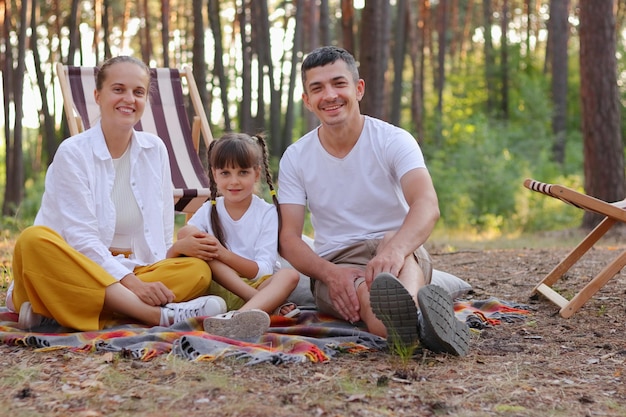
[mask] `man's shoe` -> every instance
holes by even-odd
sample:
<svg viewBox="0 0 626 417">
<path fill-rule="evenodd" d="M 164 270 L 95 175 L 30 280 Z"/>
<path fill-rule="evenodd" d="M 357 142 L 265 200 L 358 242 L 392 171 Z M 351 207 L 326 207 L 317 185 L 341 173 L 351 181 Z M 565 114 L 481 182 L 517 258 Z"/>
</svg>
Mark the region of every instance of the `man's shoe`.
<svg viewBox="0 0 626 417">
<path fill-rule="evenodd" d="M 203 296 L 189 301 L 176 303 L 167 303 L 164 308 L 168 310 L 170 325 L 184 321 L 191 318 L 218 315 L 226 312 L 226 302 L 220 297 L 212 295 L 210 296 Z"/>
<path fill-rule="evenodd" d="M 447 291 L 436 285 L 428 285 L 421 288 L 418 293 L 418 302 L 420 310 L 419 325 L 419 332 L 420 340 L 425 347 L 434 352 L 444 352 L 459 356 L 464 356 L 468 353 L 470 336 L 468 326 L 456 318 L 454 311 L 454 303 Z"/>
<path fill-rule="evenodd" d="M 370 293 L 370 303 L 373 311 L 377 318 L 381 320 L 385 326 L 388 334 L 387 339 L 389 347 L 400 345 L 405 346 L 412 346 L 417 344 L 419 340 L 418 331 L 418 310 L 413 299 L 406 289 L 398 279 L 389 273 L 380 273 L 375 278 L 371 286 Z"/>
<path fill-rule="evenodd" d="M 240 311 L 235 310 L 224 314 L 206 318 L 204 321 L 204 328 L 205 332 L 215 335 L 238 340 L 246 340 L 260 337 L 267 331 L 270 325 L 270 317 L 266 312 L 256 309 Z"/>
</svg>

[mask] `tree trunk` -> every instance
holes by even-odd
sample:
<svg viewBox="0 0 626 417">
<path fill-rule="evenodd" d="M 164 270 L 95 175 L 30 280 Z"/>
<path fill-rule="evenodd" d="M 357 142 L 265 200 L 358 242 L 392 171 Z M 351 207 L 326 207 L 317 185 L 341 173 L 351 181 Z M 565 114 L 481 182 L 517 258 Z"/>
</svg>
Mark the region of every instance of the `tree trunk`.
<svg viewBox="0 0 626 417">
<path fill-rule="evenodd" d="M 319 19 L 320 33 L 320 41 L 321 45 L 330 45 L 331 41 L 330 19 L 329 14 L 329 0 L 320 0 L 320 15 Z"/>
<path fill-rule="evenodd" d="M 128 23 L 130 19 L 131 7 L 131 0 L 124 0 L 124 9 L 122 18 L 121 29 L 121 39 L 122 45 L 124 48 L 127 44 L 127 37 Z"/>
<path fill-rule="evenodd" d="M 110 46 L 110 27 L 109 14 L 111 10 L 110 3 L 109 5 L 109 0 L 103 0 L 103 14 L 102 19 L 103 37 L 104 59 L 108 59 L 112 57 L 112 54 Z"/>
<path fill-rule="evenodd" d="M 23 133 L 22 119 L 24 114 L 23 95 L 27 33 L 30 3 L 26 1 L 21 3 L 19 20 L 17 54 L 15 62 L 17 66 L 8 68 L 12 73 L 12 84 L 7 86 L 12 94 L 15 117 L 12 137 L 6 136 L 6 184 L 2 212 L 3 216 L 14 216 L 23 200 L 24 182 L 23 149 L 22 151 Z M 12 54 L 12 49 L 8 48 L 7 55 Z M 10 125 L 10 119 L 6 118 L 5 123 Z M 6 26 L 10 26 L 10 20 L 6 20 Z"/>
<path fill-rule="evenodd" d="M 163 49 L 163 56 L 162 60 L 163 64 L 163 67 L 167 68 L 170 67 L 169 51 L 170 35 L 169 37 L 170 28 L 169 24 L 170 14 L 170 0 L 161 0 L 161 9 L 162 7 L 161 20 L 162 25 L 161 32 L 161 37 Z"/>
<path fill-rule="evenodd" d="M 341 27 L 342 31 L 341 42 L 343 48 L 355 55 L 354 24 L 354 9 L 353 0 L 341 0 Z"/>
<path fill-rule="evenodd" d="M 617 80 L 615 22 L 613 12 L 613 0 L 580 0 L 580 58 L 583 138 L 584 146 L 585 193 L 606 201 L 616 201 L 625 198 L 626 182 L 624 174 L 624 150 L 620 128 L 620 107 Z M 599 216 L 585 211 L 582 227 L 589 228 L 597 224 Z"/>
<path fill-rule="evenodd" d="M 567 103 L 568 81 L 568 35 L 569 31 L 568 18 L 569 0 L 550 0 L 550 36 L 552 47 L 551 61 L 552 77 L 551 84 L 553 108 L 552 125 L 552 129 L 554 136 L 554 141 L 552 149 L 552 157 L 554 161 L 563 166 L 565 159 L 566 131 L 567 127 Z"/>
<path fill-rule="evenodd" d="M 315 0 L 306 0 L 300 3 L 305 10 L 303 30 L 303 45 L 307 46 L 309 52 L 319 46 L 319 14 Z M 302 107 L 305 120 L 306 130 L 309 131 L 316 127 L 319 123 L 317 117 L 311 112 Z"/>
<path fill-rule="evenodd" d="M 143 10 L 144 23 L 143 30 L 140 32 L 144 35 L 140 38 L 144 41 L 141 46 L 141 52 L 142 58 L 145 63 L 149 63 L 151 58 L 153 55 L 153 49 L 151 35 L 150 16 L 148 6 L 148 0 L 143 0 L 140 4 L 138 1 L 137 5 L 142 4 Z"/>
<path fill-rule="evenodd" d="M 285 119 L 284 130 L 281 143 L 280 150 L 281 155 L 292 142 L 294 126 L 294 93 L 296 84 L 298 63 L 299 60 L 298 55 L 302 48 L 303 36 L 303 22 L 304 8 L 301 6 L 304 0 L 295 0 L 296 8 L 295 23 L 293 45 L 293 49 L 291 53 L 291 64 L 288 93 L 287 96 L 288 98 Z"/>
<path fill-rule="evenodd" d="M 495 85 L 494 81 L 495 67 L 495 56 L 493 48 L 491 32 L 492 22 L 492 15 L 491 0 L 483 0 L 483 12 L 484 36 L 485 40 L 484 44 L 485 66 L 485 88 L 487 92 L 487 113 L 490 114 L 494 111 L 496 102 L 495 95 Z"/>
<path fill-rule="evenodd" d="M 423 124 L 424 114 L 424 58 L 425 36 L 424 31 L 425 23 L 424 18 L 428 0 L 417 0 L 414 6 L 415 12 L 410 14 L 416 17 L 409 20 L 411 21 L 409 35 L 411 38 L 410 46 L 411 50 L 411 60 L 413 72 L 411 94 L 411 109 L 412 119 L 417 133 L 418 141 L 423 141 L 424 135 L 424 128 Z"/>
<path fill-rule="evenodd" d="M 255 133 L 261 131 L 265 131 L 265 95 L 266 85 L 264 81 L 264 74 L 268 64 L 265 50 L 270 47 L 269 40 L 264 38 L 264 31 L 262 19 L 260 17 L 260 5 L 268 3 L 251 1 L 249 4 L 250 28 L 250 48 L 251 62 L 256 55 L 256 84 L 256 108 L 254 112 L 252 128 L 248 133 Z"/>
<path fill-rule="evenodd" d="M 79 13 L 79 6 L 80 0 L 72 0 L 71 5 L 71 9 L 68 23 L 69 31 L 69 44 L 67 62 L 70 65 L 74 65 L 75 61 L 75 54 L 79 47 L 79 32 L 78 27 Z"/>
<path fill-rule="evenodd" d="M 252 91 L 251 72 L 251 53 L 250 40 L 247 31 L 248 18 L 247 13 L 248 8 L 247 4 L 247 0 L 243 0 L 242 5 L 238 13 L 238 19 L 240 36 L 242 48 L 242 71 L 241 75 L 242 83 L 242 97 L 240 105 L 240 131 L 248 133 L 254 133 L 251 111 L 251 105 L 252 101 L 251 96 Z"/>
<path fill-rule="evenodd" d="M 390 123 L 400 126 L 403 91 L 403 76 L 407 36 L 406 25 L 408 16 L 409 6 L 407 0 L 399 0 L 396 5 L 397 9 L 395 31 L 395 37 L 393 49 L 393 60 L 394 64 L 393 69 L 393 84 L 391 104 L 391 110 L 389 119 Z"/>
<path fill-rule="evenodd" d="M 442 146 L 443 130 L 443 92 L 445 84 L 445 66 L 446 44 L 448 6 L 447 4 L 448 0 L 440 0 L 438 7 L 438 15 L 439 19 L 438 30 L 438 58 L 436 84 L 437 97 L 438 97 L 435 117 L 437 122 L 437 130 L 435 134 L 438 147 Z"/>
<path fill-rule="evenodd" d="M 45 81 L 45 76 L 42 70 L 42 64 L 39 52 L 36 26 L 38 22 L 38 10 L 39 0 L 31 0 L 32 13 L 31 20 L 31 31 L 30 48 L 33 54 L 34 66 L 36 72 L 38 88 L 40 93 L 42 104 L 41 112 L 43 119 L 43 148 L 46 148 L 47 157 L 45 165 L 47 166 L 52 162 L 57 146 L 56 140 L 55 121 L 51 114 L 48 104 L 48 100 L 46 93 L 48 90 Z M 34 164 L 39 164 L 43 161 L 36 160 Z"/>
<path fill-rule="evenodd" d="M 219 18 L 220 12 L 220 5 L 219 0 L 208 0 L 208 11 L 209 22 L 214 40 L 214 67 L 213 71 L 214 75 L 219 80 L 220 96 L 223 109 L 224 125 L 224 130 L 227 132 L 233 131 L 231 119 L 229 114 L 228 91 L 228 83 L 223 62 L 224 51 L 223 46 L 221 22 Z M 204 60 L 202 56 L 197 58 L 204 66 Z"/>
<path fill-rule="evenodd" d="M 460 40 L 460 36 L 462 28 L 459 23 L 460 21 L 459 0 L 450 0 L 448 18 L 450 30 L 451 34 L 448 49 L 448 53 L 453 69 L 455 68 L 458 54 Z"/>
<path fill-rule="evenodd" d="M 473 20 L 474 8 L 474 0 L 468 0 L 463 21 L 463 27 L 460 41 L 459 42 L 460 53 L 459 54 L 459 61 L 462 62 L 466 60 L 468 46 L 466 46 L 471 44 L 471 36 L 470 32 L 471 26 L 470 26 Z"/>
<path fill-rule="evenodd" d="M 193 53 L 192 60 L 192 71 L 195 82 L 198 88 L 199 97 L 205 109 L 210 124 L 211 104 L 209 97 L 207 86 L 207 68 L 204 57 L 205 55 L 205 26 L 203 16 L 203 6 L 202 1 L 192 1 L 192 13 L 193 19 L 192 30 L 193 34 L 192 49 Z M 207 153 L 207 148 L 204 139 L 199 141 L 199 147 L 198 151 L 202 165 L 206 169 L 208 168 Z M 191 104 L 187 108 L 192 109 Z"/>
<path fill-rule="evenodd" d="M 363 113 L 373 117 L 385 120 L 386 93 L 385 75 L 389 58 L 388 46 L 390 37 L 390 3 L 385 0 L 375 0 L 366 2 L 362 14 L 361 28 L 368 28 L 361 32 L 361 45 L 367 45 L 367 48 L 360 48 L 359 58 L 360 64 L 360 74 L 366 83 L 365 94 L 361 102 L 361 109 Z"/>
<path fill-rule="evenodd" d="M 503 0 L 501 20 L 501 60 L 500 64 L 501 72 L 501 101 L 500 112 L 502 117 L 506 120 L 509 116 L 508 89 L 509 88 L 508 77 L 509 68 L 508 67 L 508 0 Z"/>
<path fill-rule="evenodd" d="M 101 32 L 102 12 L 102 0 L 94 0 L 93 3 L 94 18 L 93 21 L 93 42 L 92 46 L 94 53 L 95 58 L 96 56 L 96 61 L 100 61 L 102 58 L 100 54 L 100 36 Z"/>
<path fill-rule="evenodd" d="M 2 46 L 6 53 L 0 55 L 2 75 L 3 89 L 4 94 L 2 96 L 3 102 L 4 132 L 6 159 L 5 167 L 7 178 L 8 178 L 10 159 L 8 157 L 11 143 L 10 140 L 12 133 L 11 124 L 9 123 L 10 117 L 10 113 L 13 103 L 13 89 L 12 91 L 14 73 L 13 68 L 13 56 L 10 41 L 12 14 L 11 2 L 2 2 L 0 5 L 0 19 L 2 31 Z"/>
<path fill-rule="evenodd" d="M 526 36 L 525 40 L 526 56 L 526 67 L 527 73 L 532 67 L 531 41 L 531 39 L 534 34 L 532 22 L 532 18 L 534 9 L 534 4 L 536 0 L 525 0 L 524 4 L 526 13 Z"/>
</svg>

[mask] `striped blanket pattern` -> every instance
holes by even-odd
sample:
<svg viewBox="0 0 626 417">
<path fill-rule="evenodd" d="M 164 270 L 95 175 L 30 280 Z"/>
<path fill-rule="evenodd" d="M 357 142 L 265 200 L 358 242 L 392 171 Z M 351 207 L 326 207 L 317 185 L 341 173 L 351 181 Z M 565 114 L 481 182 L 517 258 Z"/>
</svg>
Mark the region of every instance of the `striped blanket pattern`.
<svg viewBox="0 0 626 417">
<path fill-rule="evenodd" d="M 47 332 L 25 332 L 16 328 L 17 315 L 4 309 L 0 313 L 0 343 L 13 346 L 21 346 L 43 352 L 53 350 L 67 349 L 78 352 L 113 352 L 127 358 L 148 361 L 160 355 L 173 355 L 193 361 L 213 361 L 229 357 L 240 359 L 249 365 L 261 363 L 279 364 L 283 363 L 326 362 L 339 353 L 351 354 L 373 351 L 382 351 L 386 349 L 386 341 L 358 327 L 311 310 L 305 310 L 296 320 L 273 316 L 269 331 L 256 341 L 239 341 L 212 335 L 202 331 L 202 319 L 191 319 L 168 328 L 162 327 L 147 327 L 130 323 L 121 323 L 113 327 L 98 331 L 82 332 L 72 332 L 62 328 L 43 329 Z M 527 307 L 499 300 L 494 297 L 487 300 L 455 301 L 455 312 L 458 319 L 467 322 L 469 326 L 479 330 L 505 322 L 524 320 L 530 313 Z"/>
</svg>

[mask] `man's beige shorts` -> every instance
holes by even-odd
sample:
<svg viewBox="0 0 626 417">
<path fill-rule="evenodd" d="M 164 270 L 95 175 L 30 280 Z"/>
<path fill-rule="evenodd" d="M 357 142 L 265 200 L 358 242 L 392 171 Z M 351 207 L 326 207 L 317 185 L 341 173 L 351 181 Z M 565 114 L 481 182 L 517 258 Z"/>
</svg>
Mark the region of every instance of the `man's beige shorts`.
<svg viewBox="0 0 626 417">
<path fill-rule="evenodd" d="M 338 265 L 349 266 L 364 269 L 368 262 L 376 255 L 376 251 L 381 239 L 373 239 L 356 243 L 333 253 L 323 256 L 324 259 Z M 335 309 L 329 296 L 328 287 L 321 281 L 315 280 L 311 280 L 311 285 L 314 298 L 319 311 L 336 317 L 341 318 L 341 316 Z M 424 247 L 420 246 L 414 253 L 416 261 L 423 271 L 425 284 L 430 284 L 432 276 L 432 261 L 430 256 Z M 362 276 L 354 281 L 355 290 L 365 280 Z"/>
</svg>

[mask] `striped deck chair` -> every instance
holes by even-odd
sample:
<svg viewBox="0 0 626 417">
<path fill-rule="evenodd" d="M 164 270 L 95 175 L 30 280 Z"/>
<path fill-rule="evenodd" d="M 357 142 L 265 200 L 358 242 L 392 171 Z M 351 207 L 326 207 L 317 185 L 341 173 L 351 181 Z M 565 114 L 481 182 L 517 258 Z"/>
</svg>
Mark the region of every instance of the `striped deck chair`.
<svg viewBox="0 0 626 417">
<path fill-rule="evenodd" d="M 142 118 L 134 128 L 153 133 L 163 140 L 168 150 L 174 190 L 174 198 L 175 210 L 180 213 L 186 213 L 189 218 L 210 196 L 209 181 L 198 155 L 200 134 L 208 146 L 213 139 L 190 67 L 185 67 L 181 70 L 165 68 L 150 69 L 153 79 L 152 90 Z M 64 101 L 64 108 L 71 136 L 75 135 L 92 126 L 99 119 L 100 111 L 94 98 L 96 67 L 78 67 L 68 66 L 58 63 L 56 69 Z M 183 94 L 183 77 L 185 79 L 195 114 L 192 127 L 189 122 Z"/>
<path fill-rule="evenodd" d="M 532 294 L 541 294 L 561 308 L 559 314 L 564 318 L 569 318 L 575 313 L 599 290 L 626 265 L 626 250 L 622 252 L 607 265 L 569 300 L 556 291 L 551 287 L 592 248 L 594 244 L 616 224 L 626 223 L 626 200 L 613 203 L 609 203 L 576 191 L 564 186 L 543 183 L 530 179 L 525 179 L 524 186 L 529 189 L 553 197 L 579 208 L 602 215 L 604 219 L 533 289 Z"/>
</svg>

